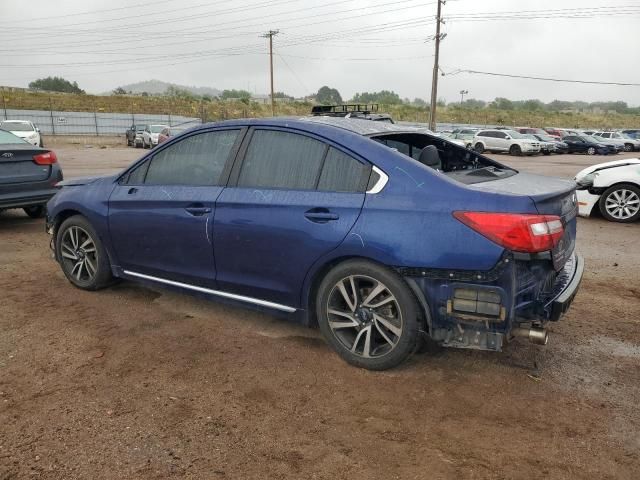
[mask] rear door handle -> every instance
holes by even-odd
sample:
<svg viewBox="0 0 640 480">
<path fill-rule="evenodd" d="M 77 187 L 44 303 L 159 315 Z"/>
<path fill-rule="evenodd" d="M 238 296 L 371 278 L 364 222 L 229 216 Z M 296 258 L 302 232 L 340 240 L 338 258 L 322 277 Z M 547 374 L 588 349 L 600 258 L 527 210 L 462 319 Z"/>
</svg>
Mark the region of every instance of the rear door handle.
<svg viewBox="0 0 640 480">
<path fill-rule="evenodd" d="M 339 215 L 335 213 L 331 212 L 327 209 L 321 208 L 315 208 L 305 212 L 305 217 L 311 221 L 315 223 L 326 223 L 330 221 L 334 221 L 339 219 Z"/>
<path fill-rule="evenodd" d="M 193 216 L 202 216 L 211 213 L 212 209 L 208 207 L 206 207 L 199 205 L 194 205 L 185 208 L 185 211 Z"/>
</svg>

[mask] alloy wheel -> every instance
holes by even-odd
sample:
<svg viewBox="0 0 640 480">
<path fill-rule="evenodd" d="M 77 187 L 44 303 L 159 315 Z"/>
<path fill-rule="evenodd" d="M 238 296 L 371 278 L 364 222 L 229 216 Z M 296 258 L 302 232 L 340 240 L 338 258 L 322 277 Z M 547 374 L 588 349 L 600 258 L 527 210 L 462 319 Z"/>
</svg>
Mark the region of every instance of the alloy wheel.
<svg viewBox="0 0 640 480">
<path fill-rule="evenodd" d="M 98 264 L 98 256 L 96 247 L 94 241 L 86 230 L 77 226 L 71 226 L 63 232 L 60 255 L 65 269 L 70 276 L 81 282 L 89 282 L 94 279 L 97 272 Z"/>
<path fill-rule="evenodd" d="M 605 208 L 610 216 L 618 220 L 627 220 L 637 214 L 640 209 L 640 198 L 636 192 L 624 188 L 622 189 L 615 190 L 609 194 L 605 200 Z"/>
<path fill-rule="evenodd" d="M 328 297 L 327 306 L 328 323 L 332 333 L 349 352 L 364 358 L 372 358 L 381 357 L 392 351 L 398 343 L 403 331 L 403 321 L 400 306 L 396 298 L 386 285 L 372 277 L 361 275 L 352 275 L 342 279 L 335 284 Z"/>
</svg>

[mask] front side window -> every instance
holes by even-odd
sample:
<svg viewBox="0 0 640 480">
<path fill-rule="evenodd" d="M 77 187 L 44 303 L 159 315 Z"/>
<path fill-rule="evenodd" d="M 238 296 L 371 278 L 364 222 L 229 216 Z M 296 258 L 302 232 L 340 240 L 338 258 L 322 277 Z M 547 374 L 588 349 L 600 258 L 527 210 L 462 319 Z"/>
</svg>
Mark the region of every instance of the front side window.
<svg viewBox="0 0 640 480">
<path fill-rule="evenodd" d="M 222 173 L 239 134 L 240 130 L 226 130 L 222 131 L 208 132 L 193 135 L 171 145 L 154 155 L 149 165 L 144 182 L 150 185 L 178 185 L 211 186 L 220 185 Z"/>
<path fill-rule="evenodd" d="M 297 190 L 314 190 L 326 150 L 326 145 L 319 141 L 302 135 L 280 131 L 264 130 L 255 130 L 247 149 L 238 181 L 238 187 L 279 188 Z"/>
</svg>

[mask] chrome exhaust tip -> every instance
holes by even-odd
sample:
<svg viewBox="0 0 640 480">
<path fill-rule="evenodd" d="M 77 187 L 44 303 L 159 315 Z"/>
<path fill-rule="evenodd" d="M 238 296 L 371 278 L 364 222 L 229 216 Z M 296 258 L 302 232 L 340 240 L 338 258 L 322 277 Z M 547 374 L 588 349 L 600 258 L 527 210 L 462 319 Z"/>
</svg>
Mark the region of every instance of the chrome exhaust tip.
<svg viewBox="0 0 640 480">
<path fill-rule="evenodd" d="M 535 344 L 542 345 L 547 345 L 549 337 L 547 330 L 543 328 L 531 327 L 529 328 L 514 328 L 512 331 L 512 335 L 515 337 L 526 338 L 531 342 Z"/>
</svg>

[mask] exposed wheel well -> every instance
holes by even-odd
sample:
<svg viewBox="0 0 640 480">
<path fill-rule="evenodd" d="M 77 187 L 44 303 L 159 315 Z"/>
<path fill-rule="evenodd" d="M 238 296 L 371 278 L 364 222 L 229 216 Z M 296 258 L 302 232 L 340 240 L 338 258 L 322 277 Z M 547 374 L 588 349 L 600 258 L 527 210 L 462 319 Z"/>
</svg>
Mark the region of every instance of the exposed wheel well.
<svg viewBox="0 0 640 480">
<path fill-rule="evenodd" d="M 54 218 L 54 222 L 53 226 L 54 230 L 54 236 L 57 231 L 59 227 L 66 219 L 76 215 L 82 215 L 82 213 L 76 210 L 68 209 L 61 212 Z"/>
<path fill-rule="evenodd" d="M 353 260 L 362 260 L 370 262 L 387 269 L 393 270 L 394 269 L 384 264 L 366 257 L 354 256 L 347 256 L 334 259 L 322 266 L 315 274 L 310 284 L 307 304 L 308 312 L 308 326 L 317 328 L 318 324 L 316 314 L 316 299 L 319 286 L 326 275 L 334 268 L 338 265 L 346 261 Z M 407 288 L 416 299 L 419 310 L 421 324 L 426 332 L 429 328 L 431 315 L 429 309 L 428 299 L 412 285 L 403 278 Z"/>
</svg>

